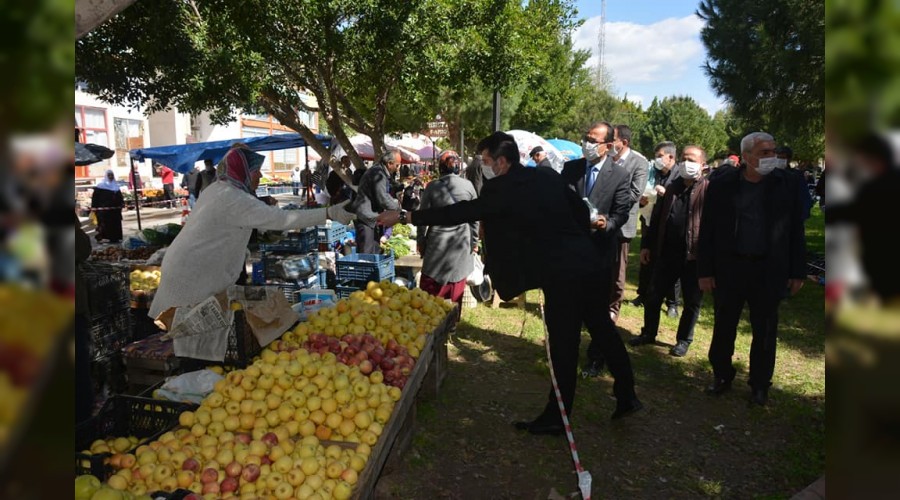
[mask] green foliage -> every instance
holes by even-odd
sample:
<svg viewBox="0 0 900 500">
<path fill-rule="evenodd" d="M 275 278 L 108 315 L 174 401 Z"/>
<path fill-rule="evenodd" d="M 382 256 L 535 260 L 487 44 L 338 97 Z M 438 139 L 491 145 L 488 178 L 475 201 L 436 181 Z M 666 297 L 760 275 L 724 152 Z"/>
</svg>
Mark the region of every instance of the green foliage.
<svg viewBox="0 0 900 500">
<path fill-rule="evenodd" d="M 636 142 L 640 150 L 646 154 L 652 153 L 656 144 L 665 140 L 675 142 L 679 152 L 687 145 L 698 145 L 706 151 L 709 158 L 727 149 L 727 137 L 721 122 L 714 119 L 689 96 L 665 97 L 661 102 L 655 98 L 646 112 L 646 122 L 642 133 Z"/>
<path fill-rule="evenodd" d="M 896 127 L 900 122 L 900 44 L 900 7 L 897 3 L 873 0 L 825 0 L 825 24 L 829 42 L 825 49 L 826 64 L 824 69 L 825 95 L 828 102 L 827 116 L 831 127 L 839 134 L 851 141 L 859 134 L 865 133 L 871 125 L 877 128 Z"/>
<path fill-rule="evenodd" d="M 790 145 L 798 152 L 797 157 L 809 159 L 821 157 L 823 150 L 825 99 L 824 80 L 825 68 L 824 3 L 820 0 L 702 0 L 696 13 L 707 22 L 700 35 L 708 53 L 708 59 L 704 68 L 716 93 L 727 98 L 735 115 L 741 118 L 749 130 L 765 130 L 773 134 L 780 143 Z"/>
<path fill-rule="evenodd" d="M 27 2 L 6 2 L 0 14 L 0 29 L 4 34 L 5 40 L 0 61 L 0 70 L 4 75 L 0 82 L 0 133 L 6 134 L 10 131 L 41 131 L 58 124 L 60 119 L 71 112 L 73 72 L 75 53 L 72 41 L 76 35 L 73 22 L 74 4 L 73 0 L 35 0 Z"/>
</svg>

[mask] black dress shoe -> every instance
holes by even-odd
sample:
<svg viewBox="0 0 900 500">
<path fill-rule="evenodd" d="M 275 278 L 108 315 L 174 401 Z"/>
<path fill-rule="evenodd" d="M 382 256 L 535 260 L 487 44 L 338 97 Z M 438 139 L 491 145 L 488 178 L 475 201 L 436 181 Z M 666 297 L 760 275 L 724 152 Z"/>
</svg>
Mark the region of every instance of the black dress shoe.
<svg viewBox="0 0 900 500">
<path fill-rule="evenodd" d="M 582 374 L 584 378 L 589 378 L 598 377 L 602 371 L 604 367 L 604 360 L 589 360 L 583 369 Z"/>
<path fill-rule="evenodd" d="M 636 398 L 635 398 L 624 404 L 617 404 L 616 410 L 612 413 L 611 420 L 616 420 L 621 418 L 635 413 L 643 409 L 643 404 Z"/>
<path fill-rule="evenodd" d="M 675 346 L 670 349 L 670 355 L 677 357 L 682 357 L 686 355 L 688 351 L 690 346 L 690 342 L 684 341 L 678 341 Z"/>
<path fill-rule="evenodd" d="M 751 394 L 749 400 L 749 405 L 752 406 L 756 405 L 761 406 L 765 406 L 767 402 L 768 398 L 768 389 L 764 388 L 755 388 L 751 390 Z"/>
<path fill-rule="evenodd" d="M 655 343 L 655 338 L 648 335 L 642 334 L 629 340 L 629 345 L 637 347 L 638 346 L 653 344 Z"/>
<path fill-rule="evenodd" d="M 726 392 L 731 389 L 732 381 L 728 380 L 716 378 L 712 384 L 707 387 L 705 393 L 718 396 Z"/>
<path fill-rule="evenodd" d="M 565 432 L 565 428 L 561 423 L 555 422 L 543 422 L 536 420 L 534 421 L 523 421 L 515 422 L 514 425 L 517 430 L 523 430 L 535 435 L 563 435 Z"/>
</svg>

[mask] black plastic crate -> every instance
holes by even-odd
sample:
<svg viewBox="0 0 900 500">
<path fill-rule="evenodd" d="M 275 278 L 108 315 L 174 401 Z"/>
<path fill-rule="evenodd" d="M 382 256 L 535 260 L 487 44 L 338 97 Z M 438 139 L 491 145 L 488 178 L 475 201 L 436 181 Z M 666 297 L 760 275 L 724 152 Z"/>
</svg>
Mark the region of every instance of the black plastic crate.
<svg viewBox="0 0 900 500">
<path fill-rule="evenodd" d="M 228 335 L 228 341 L 224 361 L 219 362 L 215 361 L 197 359 L 181 357 L 181 367 L 185 372 L 192 371 L 211 365 L 222 365 L 235 368 L 246 368 L 262 350 L 246 319 L 246 315 L 242 310 L 234 311 L 234 320 Z"/>
<path fill-rule="evenodd" d="M 319 274 L 318 272 L 312 274 L 306 278 L 295 283 L 280 283 L 270 284 L 266 286 L 275 286 L 283 293 L 287 301 L 291 304 L 295 304 L 297 301 L 297 293 L 303 290 L 320 287 Z"/>
<path fill-rule="evenodd" d="M 275 243 L 259 243 L 259 249 L 262 252 L 290 252 L 300 254 L 318 250 L 317 231 L 314 227 L 296 231 L 292 231 L 286 232 L 283 239 Z"/>
<path fill-rule="evenodd" d="M 290 254 L 283 252 L 260 252 L 261 271 L 257 274 L 257 269 L 253 270 L 254 274 L 253 276 L 254 284 L 262 286 L 271 281 L 284 281 L 283 276 L 280 276 L 279 262 L 287 258 L 301 257 L 305 255 L 310 259 L 310 265 L 314 268 L 314 272 L 318 270 L 318 252 L 314 251 L 305 253 L 295 254 Z"/>
<path fill-rule="evenodd" d="M 336 260 L 336 278 L 338 283 L 342 283 L 348 281 L 372 281 L 393 280 L 395 273 L 395 266 L 393 254 L 389 255 L 375 254 L 352 254 Z"/>
<path fill-rule="evenodd" d="M 91 335 L 92 359 L 96 360 L 110 355 L 119 351 L 119 349 L 133 340 L 132 317 L 131 309 L 126 302 L 123 308 L 121 303 L 118 310 L 109 314 L 91 317 Z"/>
<path fill-rule="evenodd" d="M 197 405 L 131 396 L 118 395 L 109 398 L 97 415 L 76 426 L 75 431 L 75 475 L 91 474 L 103 480 L 113 473 L 112 467 L 103 463 L 112 454 L 85 455 L 82 451 L 88 449 L 95 440 L 113 437 L 138 437 L 142 443 L 154 440 L 177 425 L 179 416 L 182 412 L 196 410 Z"/>
<path fill-rule="evenodd" d="M 106 315 L 124 302 L 130 303 L 131 299 L 129 267 L 121 265 L 94 261 L 88 261 L 83 263 L 81 268 L 88 293 L 88 300 L 90 311 L 92 316 Z"/>
</svg>

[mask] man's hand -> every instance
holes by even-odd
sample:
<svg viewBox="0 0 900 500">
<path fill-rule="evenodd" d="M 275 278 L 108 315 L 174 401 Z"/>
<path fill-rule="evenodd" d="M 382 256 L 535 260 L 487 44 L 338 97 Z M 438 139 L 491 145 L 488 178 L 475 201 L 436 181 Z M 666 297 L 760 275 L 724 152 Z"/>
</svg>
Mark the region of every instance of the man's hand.
<svg viewBox="0 0 900 500">
<path fill-rule="evenodd" d="M 703 278 L 699 278 L 698 282 L 700 290 L 707 293 L 712 291 L 716 288 L 715 277 L 705 277 Z"/>
<path fill-rule="evenodd" d="M 804 279 L 788 279 L 788 286 L 790 290 L 792 296 L 797 294 L 804 284 Z"/>
<path fill-rule="evenodd" d="M 646 265 L 650 263 L 650 259 L 651 255 L 649 249 L 642 249 L 640 252 L 640 262 L 642 265 Z"/>
<path fill-rule="evenodd" d="M 392 210 L 387 210 L 380 213 L 377 217 L 377 223 L 385 227 L 391 227 L 398 223 L 400 215 L 400 211 Z"/>
<path fill-rule="evenodd" d="M 646 206 L 649 202 L 649 197 L 645 195 L 642 195 L 640 198 L 639 202 L 639 206 L 642 207 Z"/>
<path fill-rule="evenodd" d="M 657 196 L 664 196 L 666 191 L 664 187 L 665 186 L 659 185 L 655 187 L 657 194 Z"/>
<path fill-rule="evenodd" d="M 607 219 L 605 215 L 599 215 L 597 220 L 592 223 L 592 227 L 596 229 L 605 230 L 607 226 Z"/>
<path fill-rule="evenodd" d="M 326 208 L 326 218 L 336 221 L 344 225 L 349 225 L 355 217 L 355 214 L 348 212 L 345 208 L 349 201 L 349 200 Z"/>
</svg>

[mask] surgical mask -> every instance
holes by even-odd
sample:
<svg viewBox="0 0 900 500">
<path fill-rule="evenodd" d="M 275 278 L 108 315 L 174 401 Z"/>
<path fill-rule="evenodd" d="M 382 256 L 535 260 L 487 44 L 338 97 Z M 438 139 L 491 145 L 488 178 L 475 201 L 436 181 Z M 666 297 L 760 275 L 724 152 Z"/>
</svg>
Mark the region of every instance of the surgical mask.
<svg viewBox="0 0 900 500">
<path fill-rule="evenodd" d="M 600 156 L 598 152 L 598 143 L 582 142 L 582 152 L 584 157 L 588 163 L 591 163 L 598 159 Z"/>
<path fill-rule="evenodd" d="M 768 158 L 760 158 L 758 162 L 757 173 L 764 176 L 770 174 L 774 169 L 778 168 L 778 164 L 785 161 L 776 157 L 770 157 Z"/>
<path fill-rule="evenodd" d="M 665 168 L 665 164 L 663 159 L 661 158 L 656 158 L 653 163 L 653 167 L 657 170 L 662 170 Z"/>
<path fill-rule="evenodd" d="M 688 180 L 694 180 L 700 177 L 702 170 L 702 165 L 698 163 L 690 161 L 684 161 L 683 164 L 683 168 L 681 171 L 681 177 Z"/>
<path fill-rule="evenodd" d="M 489 180 L 494 178 L 497 176 L 496 175 L 492 168 L 486 164 L 483 164 L 482 167 L 483 174 L 485 178 Z"/>
<path fill-rule="evenodd" d="M 779 161 L 776 164 L 776 168 L 781 169 L 786 169 L 787 167 L 787 160 L 782 158 L 775 158 Z"/>
<path fill-rule="evenodd" d="M 620 152 L 619 148 L 618 150 L 614 145 L 612 145 L 609 151 L 609 154 L 614 157 L 618 156 Z"/>
</svg>

